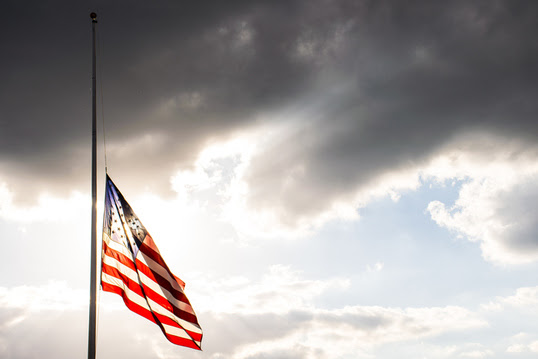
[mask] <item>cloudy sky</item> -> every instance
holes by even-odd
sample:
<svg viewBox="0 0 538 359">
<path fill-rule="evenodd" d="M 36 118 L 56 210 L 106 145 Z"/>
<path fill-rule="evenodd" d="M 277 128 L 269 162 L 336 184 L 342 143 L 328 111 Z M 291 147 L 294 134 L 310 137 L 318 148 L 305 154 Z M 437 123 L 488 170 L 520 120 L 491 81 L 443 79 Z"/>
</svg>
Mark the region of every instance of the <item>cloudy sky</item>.
<svg viewBox="0 0 538 359">
<path fill-rule="evenodd" d="M 91 11 L 98 12 L 99 211 L 104 193 L 105 143 L 108 172 L 152 235 L 171 269 L 187 283 L 186 291 L 204 330 L 203 353 L 169 344 L 157 326 L 129 311 L 116 294 L 100 293 L 97 358 L 269 359 L 420 358 L 535 358 L 538 352 L 538 133 L 538 3 L 531 1 L 411 1 L 323 0 L 194 2 L 178 1 L 126 2 L 8 1 L 4 4 L 0 38 L 0 241 L 0 358 L 82 358 L 86 357 L 90 258 L 91 70 Z"/>
</svg>

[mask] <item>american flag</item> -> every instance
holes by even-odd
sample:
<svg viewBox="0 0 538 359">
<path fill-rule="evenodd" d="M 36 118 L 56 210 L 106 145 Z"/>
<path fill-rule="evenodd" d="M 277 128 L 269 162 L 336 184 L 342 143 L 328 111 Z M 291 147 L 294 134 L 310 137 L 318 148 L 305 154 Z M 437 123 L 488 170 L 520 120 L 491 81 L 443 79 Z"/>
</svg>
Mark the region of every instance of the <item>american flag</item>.
<svg viewBox="0 0 538 359">
<path fill-rule="evenodd" d="M 104 215 L 101 284 L 103 290 L 120 295 L 128 308 L 138 314 L 157 324 L 169 341 L 175 344 L 201 350 L 202 331 L 194 311 L 184 292 L 185 283 L 173 274 L 163 260 L 159 251 L 152 238 L 118 189 L 107 175 L 106 182 L 105 207 Z"/>
</svg>

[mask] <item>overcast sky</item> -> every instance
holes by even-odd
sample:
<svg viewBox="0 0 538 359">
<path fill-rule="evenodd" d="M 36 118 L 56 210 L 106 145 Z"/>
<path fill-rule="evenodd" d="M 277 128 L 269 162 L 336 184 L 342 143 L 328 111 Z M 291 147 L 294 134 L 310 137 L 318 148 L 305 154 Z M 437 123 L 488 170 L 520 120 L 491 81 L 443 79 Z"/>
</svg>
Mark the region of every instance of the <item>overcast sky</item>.
<svg viewBox="0 0 538 359">
<path fill-rule="evenodd" d="M 155 240 L 171 270 L 186 282 L 186 292 L 204 330 L 203 353 L 168 343 L 157 326 L 129 311 L 116 294 L 100 294 L 97 358 L 269 359 L 420 358 L 535 358 L 538 353 L 538 93 L 538 3 L 531 1 L 383 1 L 339 0 L 194 2 L 178 1 L 127 2 L 9 1 L 4 4 L 0 36 L 0 236 L 0 358 L 82 358 L 86 357 L 90 256 L 91 72 L 91 11 L 98 13 L 98 86 L 99 218 L 104 194 L 105 144 L 108 172 Z"/>
</svg>

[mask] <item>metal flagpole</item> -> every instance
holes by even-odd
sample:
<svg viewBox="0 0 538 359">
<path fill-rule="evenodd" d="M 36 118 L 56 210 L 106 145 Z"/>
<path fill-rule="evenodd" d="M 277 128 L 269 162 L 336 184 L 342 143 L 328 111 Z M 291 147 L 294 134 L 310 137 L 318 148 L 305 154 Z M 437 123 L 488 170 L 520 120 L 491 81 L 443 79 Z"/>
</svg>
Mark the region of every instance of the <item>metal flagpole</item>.
<svg viewBox="0 0 538 359">
<path fill-rule="evenodd" d="M 96 238 L 97 193 L 97 185 L 96 174 L 97 170 L 96 157 L 96 33 L 97 15 L 93 11 L 90 15 L 92 22 L 92 109 L 92 181 L 91 185 L 92 193 L 91 237 L 91 258 L 90 293 L 89 323 L 88 342 L 88 359 L 95 359 L 96 339 L 96 295 L 97 291 L 96 264 L 97 245 Z"/>
</svg>

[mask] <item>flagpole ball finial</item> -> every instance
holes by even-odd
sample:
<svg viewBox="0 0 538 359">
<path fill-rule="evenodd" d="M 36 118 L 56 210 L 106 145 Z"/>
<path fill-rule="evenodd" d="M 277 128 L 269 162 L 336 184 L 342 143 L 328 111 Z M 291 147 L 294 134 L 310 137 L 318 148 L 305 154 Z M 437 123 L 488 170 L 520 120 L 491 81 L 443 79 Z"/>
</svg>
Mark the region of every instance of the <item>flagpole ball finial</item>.
<svg viewBox="0 0 538 359">
<path fill-rule="evenodd" d="M 97 15 L 95 12 L 92 12 L 90 15 L 91 19 L 95 21 L 96 21 Z"/>
</svg>

